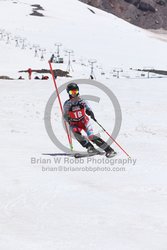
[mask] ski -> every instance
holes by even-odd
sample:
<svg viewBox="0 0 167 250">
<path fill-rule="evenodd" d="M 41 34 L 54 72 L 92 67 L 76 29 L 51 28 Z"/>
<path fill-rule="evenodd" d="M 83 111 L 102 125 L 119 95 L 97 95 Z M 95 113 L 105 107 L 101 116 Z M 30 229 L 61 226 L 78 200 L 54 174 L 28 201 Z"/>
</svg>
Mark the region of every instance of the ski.
<svg viewBox="0 0 167 250">
<path fill-rule="evenodd" d="M 41 155 L 55 156 L 72 156 L 73 158 L 74 154 L 72 153 L 44 153 Z"/>
<path fill-rule="evenodd" d="M 94 153 L 89 153 L 85 152 L 81 153 L 44 153 L 41 155 L 56 156 L 65 156 L 79 158 L 90 157 L 98 155 L 103 155 L 106 153 L 104 152 L 99 152 L 101 151 Z"/>
<path fill-rule="evenodd" d="M 74 156 L 76 158 L 92 157 L 92 156 L 103 155 L 106 153 L 104 152 L 102 152 L 98 151 L 100 152 L 89 153 L 87 152 L 79 153 L 75 153 Z"/>
<path fill-rule="evenodd" d="M 75 153 L 73 156 L 76 158 L 80 158 L 89 157 L 101 155 L 102 156 L 106 154 L 106 152 L 104 152 L 98 151 L 100 152 L 89 153 L 85 152 L 81 153 Z M 117 154 L 118 153 L 114 152 L 109 155 L 111 156 L 105 156 L 108 158 L 112 158 L 116 156 Z"/>
</svg>

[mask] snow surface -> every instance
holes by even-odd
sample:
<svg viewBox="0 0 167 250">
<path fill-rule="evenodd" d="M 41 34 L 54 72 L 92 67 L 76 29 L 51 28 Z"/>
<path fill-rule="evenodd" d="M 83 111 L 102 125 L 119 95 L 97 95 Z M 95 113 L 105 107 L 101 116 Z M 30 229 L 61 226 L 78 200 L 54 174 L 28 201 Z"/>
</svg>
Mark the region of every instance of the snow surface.
<svg viewBox="0 0 167 250">
<path fill-rule="evenodd" d="M 42 12 L 46 17 L 36 17 L 28 15 L 33 11 L 31 5 L 37 2 L 23 1 L 0 1 L 0 28 L 11 33 L 10 43 L 6 44 L 7 36 L 0 43 L 0 75 L 7 75 L 17 79 L 21 74 L 26 80 L 0 80 L 0 114 L 1 120 L 0 127 L 1 133 L 0 144 L 1 148 L 0 161 L 0 250 L 76 250 L 80 249 L 93 250 L 167 250 L 166 232 L 167 228 L 166 212 L 167 208 L 166 159 L 167 134 L 166 123 L 166 78 L 139 78 L 133 79 L 125 78 L 115 79 L 109 72 L 114 67 L 120 67 L 124 69 L 149 66 L 164 70 L 167 66 L 166 55 L 166 43 L 155 39 L 149 33 L 131 25 L 109 14 L 92 7 L 96 14 L 90 12 L 87 5 L 75 0 L 47 1 L 37 1 L 46 10 Z M 18 73 L 18 70 L 49 68 L 47 61 L 55 50 L 55 42 L 62 42 L 61 53 L 66 62 L 58 67 L 66 70 L 68 58 L 64 56 L 64 48 L 74 50 L 76 62 L 73 62 L 74 72 L 71 72 L 72 79 L 83 78 L 88 78 L 91 70 L 87 59 L 96 58 L 98 67 L 94 69 L 97 80 L 110 88 L 118 98 L 121 106 L 123 118 L 121 130 L 117 140 L 136 162 L 134 166 L 130 163 L 123 165 L 119 163 L 128 158 L 116 145 L 112 145 L 118 153 L 113 166 L 102 162 L 103 157 L 95 157 L 91 160 L 75 161 L 71 157 L 69 163 L 62 161 L 55 165 L 53 157 L 44 157 L 40 153 L 55 152 L 59 151 L 51 141 L 47 134 L 44 124 L 44 112 L 47 101 L 55 89 L 51 78 L 47 81 L 28 80 L 27 74 Z M 90 103 L 98 119 L 108 131 L 113 130 L 114 112 L 109 101 L 100 90 L 82 85 L 80 89 L 83 94 L 93 93 L 100 97 L 100 104 Z M 52 122 L 55 132 L 60 140 L 69 145 L 63 129 L 58 103 L 55 103 L 52 113 Z M 65 171 L 68 167 L 93 168 L 111 168 L 116 167 L 115 171 Z M 40 57 L 34 57 L 34 44 L 39 44 L 40 48 L 46 49 L 43 62 Z M 15 35 L 26 39 L 27 48 L 15 47 Z M 32 163 L 32 158 L 39 159 L 48 159 L 51 163 Z M 108 139 L 97 125 L 93 123 L 95 131 L 100 133 L 103 138 Z M 69 78 L 57 78 L 58 86 L 70 80 Z M 99 73 L 100 66 L 106 73 L 105 77 Z M 63 92 L 61 97 L 64 102 L 68 95 Z M 135 72 L 128 71 L 129 77 Z M 74 141 L 75 148 L 80 146 Z M 59 171 L 52 170 L 59 166 Z M 93 159 L 100 162 L 93 163 Z"/>
</svg>

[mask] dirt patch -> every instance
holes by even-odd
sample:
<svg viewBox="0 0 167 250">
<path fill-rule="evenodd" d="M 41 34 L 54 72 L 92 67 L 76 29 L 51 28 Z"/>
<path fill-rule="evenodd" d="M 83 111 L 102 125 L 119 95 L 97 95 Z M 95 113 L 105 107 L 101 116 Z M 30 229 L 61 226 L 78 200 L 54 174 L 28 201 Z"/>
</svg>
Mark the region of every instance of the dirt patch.
<svg viewBox="0 0 167 250">
<path fill-rule="evenodd" d="M 72 77 L 70 76 L 68 71 L 65 71 L 58 69 L 54 70 L 53 71 L 55 76 L 64 77 Z M 33 72 L 41 74 L 51 74 L 50 71 L 51 70 L 45 69 L 32 69 L 32 73 Z M 23 70 L 19 71 L 19 73 L 26 72 L 28 72 L 28 70 Z"/>
<path fill-rule="evenodd" d="M 14 79 L 7 76 L 0 76 L 0 79 L 5 80 L 14 80 Z"/>
<path fill-rule="evenodd" d="M 157 74 L 162 75 L 167 75 L 167 71 L 163 70 L 149 69 L 137 69 L 137 71 L 148 72 Z"/>
<path fill-rule="evenodd" d="M 162 28 L 167 30 L 167 0 L 80 0 L 80 1 L 85 3 L 113 14 L 133 24 L 142 28 L 149 29 L 158 29 Z"/>
<path fill-rule="evenodd" d="M 37 4 L 32 4 L 34 5 L 30 5 L 33 7 L 32 12 L 30 15 L 34 16 L 38 16 L 43 17 L 44 15 L 38 11 L 44 11 L 44 9 L 41 5 Z"/>
</svg>

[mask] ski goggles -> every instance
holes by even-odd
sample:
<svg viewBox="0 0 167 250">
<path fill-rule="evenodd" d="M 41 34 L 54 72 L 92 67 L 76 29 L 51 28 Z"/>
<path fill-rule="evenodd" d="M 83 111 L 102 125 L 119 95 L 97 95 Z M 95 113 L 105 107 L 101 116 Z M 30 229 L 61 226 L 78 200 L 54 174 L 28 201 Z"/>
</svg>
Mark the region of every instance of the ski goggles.
<svg viewBox="0 0 167 250">
<path fill-rule="evenodd" d="M 80 92 L 76 89 L 72 89 L 74 90 L 70 90 L 69 93 L 71 95 L 76 95 Z"/>
</svg>

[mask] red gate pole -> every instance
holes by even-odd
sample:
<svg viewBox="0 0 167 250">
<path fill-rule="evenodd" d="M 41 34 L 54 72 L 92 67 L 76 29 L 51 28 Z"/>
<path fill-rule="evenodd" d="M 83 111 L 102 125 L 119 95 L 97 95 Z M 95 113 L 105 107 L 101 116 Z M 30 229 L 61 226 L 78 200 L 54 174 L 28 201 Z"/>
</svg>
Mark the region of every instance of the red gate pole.
<svg viewBox="0 0 167 250">
<path fill-rule="evenodd" d="M 60 97 L 58 90 L 57 85 L 54 74 L 51 63 L 49 60 L 48 64 L 49 62 L 50 69 L 52 76 L 54 84 L 58 98 L 59 103 L 62 114 L 63 116 L 63 109 Z M 72 139 L 68 130 L 67 124 L 65 120 L 64 122 L 65 128 L 67 135 L 71 151 L 73 150 Z"/>
<path fill-rule="evenodd" d="M 131 158 L 129 154 L 121 147 L 119 143 L 115 140 L 114 139 L 106 130 L 96 119 L 94 120 L 104 131 L 113 141 L 126 155 L 130 158 Z"/>
</svg>

